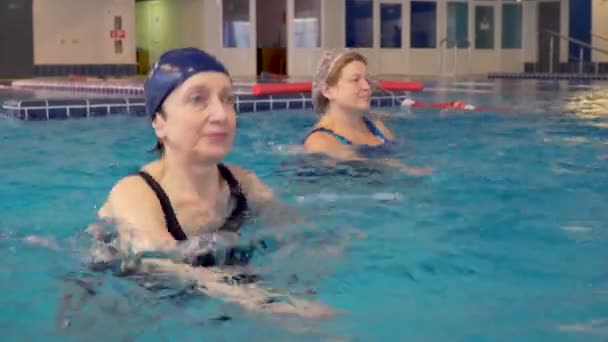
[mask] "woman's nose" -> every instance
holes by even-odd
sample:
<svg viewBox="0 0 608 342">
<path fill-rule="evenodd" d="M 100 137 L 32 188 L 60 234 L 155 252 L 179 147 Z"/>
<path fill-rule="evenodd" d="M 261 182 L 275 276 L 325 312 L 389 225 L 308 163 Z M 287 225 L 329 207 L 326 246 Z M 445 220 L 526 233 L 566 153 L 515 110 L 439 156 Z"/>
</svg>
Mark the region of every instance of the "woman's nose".
<svg viewBox="0 0 608 342">
<path fill-rule="evenodd" d="M 209 115 L 210 120 L 215 121 L 222 121 L 226 119 L 227 117 L 227 110 L 226 108 L 220 99 L 214 99 L 209 107 L 210 114 Z"/>
<path fill-rule="evenodd" d="M 365 90 L 367 90 L 371 88 L 371 85 L 369 80 L 365 78 L 364 77 L 361 81 L 361 87 Z"/>
</svg>

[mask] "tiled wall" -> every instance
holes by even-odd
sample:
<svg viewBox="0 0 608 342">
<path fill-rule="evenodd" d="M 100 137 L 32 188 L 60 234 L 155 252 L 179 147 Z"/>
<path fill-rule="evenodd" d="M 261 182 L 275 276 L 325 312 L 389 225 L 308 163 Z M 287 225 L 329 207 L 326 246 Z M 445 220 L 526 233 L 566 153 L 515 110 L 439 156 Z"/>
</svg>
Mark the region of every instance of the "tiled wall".
<svg viewBox="0 0 608 342">
<path fill-rule="evenodd" d="M 141 116 L 145 115 L 145 108 L 143 99 L 139 98 L 101 98 L 99 99 L 72 99 L 8 101 L 4 103 L 3 108 L 9 115 L 18 119 L 31 121 L 50 120 L 57 120 L 73 118 L 79 118 L 114 115 L 122 115 L 126 114 L 131 115 Z"/>
<path fill-rule="evenodd" d="M 608 62 L 585 62 L 583 66 L 583 73 L 594 74 L 596 71 L 596 66 L 598 74 L 603 75 L 608 75 Z M 555 69 L 555 73 L 579 73 L 579 62 L 568 62 L 566 63 L 560 63 Z M 538 72 L 538 67 L 537 63 L 531 62 L 525 62 L 524 73 L 534 73 Z"/>
<path fill-rule="evenodd" d="M 18 119 L 35 121 L 46 120 L 59 120 L 64 119 L 116 115 L 122 115 L 145 116 L 144 98 L 138 97 L 125 97 L 120 98 L 75 99 L 21 100 L 11 100 L 4 102 L 2 108 L 9 115 Z M 312 105 L 310 93 L 298 93 L 294 94 L 268 95 L 263 96 L 245 95 L 237 95 L 235 106 L 238 114 L 282 110 L 312 110 Z M 400 106 L 402 100 L 410 94 L 401 90 L 396 92 L 373 94 L 371 102 L 373 107 L 391 107 Z"/>
<path fill-rule="evenodd" d="M 33 5 L 34 56 L 34 65 L 79 64 L 136 64 L 135 0 L 34 0 Z M 122 52 L 116 51 L 114 41 L 110 35 L 110 31 L 115 28 L 115 17 L 119 17 L 125 34 L 122 44 Z"/>
<path fill-rule="evenodd" d="M 528 72 L 526 73 L 492 73 L 488 74 L 488 79 L 533 79 L 556 80 L 608 80 L 608 73 L 601 74 L 597 75 L 593 74 L 563 73 L 540 73 Z"/>
<path fill-rule="evenodd" d="M 129 76 L 136 75 L 137 71 L 137 64 L 70 64 L 62 65 L 56 64 L 58 65 L 35 65 L 34 70 L 34 74 L 39 77 L 50 76 L 64 76 L 72 74 L 76 75 L 99 76 Z"/>
</svg>

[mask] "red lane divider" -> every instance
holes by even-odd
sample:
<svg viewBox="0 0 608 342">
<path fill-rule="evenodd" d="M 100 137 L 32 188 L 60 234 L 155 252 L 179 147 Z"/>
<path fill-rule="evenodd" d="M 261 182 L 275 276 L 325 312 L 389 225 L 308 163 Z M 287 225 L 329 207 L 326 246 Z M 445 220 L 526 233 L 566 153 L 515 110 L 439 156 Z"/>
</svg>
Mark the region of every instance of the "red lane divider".
<svg viewBox="0 0 608 342">
<path fill-rule="evenodd" d="M 477 106 L 461 101 L 453 101 L 442 103 L 431 103 L 421 102 L 410 99 L 404 99 L 401 104 L 402 107 L 417 108 L 431 108 L 448 109 L 452 109 L 474 111 L 492 111 L 507 112 L 512 109 L 504 107 L 499 107 Z"/>
<path fill-rule="evenodd" d="M 299 83 L 256 83 L 251 86 L 251 91 L 253 95 L 264 95 L 281 94 L 290 93 L 307 92 L 311 92 L 312 88 L 312 82 L 301 82 Z"/>
<path fill-rule="evenodd" d="M 410 82 L 400 81 L 384 80 L 380 80 L 376 82 L 381 88 L 388 90 L 398 90 L 407 91 L 418 92 L 423 90 L 424 86 L 421 82 Z"/>
<path fill-rule="evenodd" d="M 299 82 L 297 83 L 256 83 L 251 86 L 251 91 L 253 95 L 266 95 L 279 94 L 303 92 L 310 92 L 312 89 L 312 82 Z M 422 83 L 418 82 L 388 81 L 383 81 L 381 80 L 376 82 L 380 87 L 389 90 L 397 90 L 417 92 L 423 90 L 424 86 Z"/>
</svg>

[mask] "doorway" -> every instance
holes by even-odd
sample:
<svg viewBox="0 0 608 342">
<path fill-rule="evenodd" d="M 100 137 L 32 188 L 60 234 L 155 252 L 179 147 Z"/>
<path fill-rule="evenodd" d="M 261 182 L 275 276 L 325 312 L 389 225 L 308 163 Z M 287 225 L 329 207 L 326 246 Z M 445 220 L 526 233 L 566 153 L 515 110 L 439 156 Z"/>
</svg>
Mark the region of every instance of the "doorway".
<svg viewBox="0 0 608 342">
<path fill-rule="evenodd" d="M 287 75 L 287 28 L 286 24 L 287 0 L 258 0 L 256 3 L 256 15 L 257 23 L 256 27 L 257 37 L 257 76 L 263 79 L 268 77 L 272 78 L 283 77 Z"/>
<path fill-rule="evenodd" d="M 544 31 L 548 30 L 559 33 L 560 33 L 561 11 L 561 6 L 560 2 L 542 2 L 538 4 L 538 30 L 539 34 L 538 43 L 538 72 L 551 72 L 551 60 L 553 67 L 553 72 L 559 72 L 560 68 L 560 46 L 561 40 L 557 37 L 553 37 L 553 48 L 551 53 L 551 36 Z"/>
<path fill-rule="evenodd" d="M 34 60 L 33 19 L 32 0 L 10 0 L 0 2 L 0 78 L 17 78 L 32 77 L 34 73 Z"/>
</svg>

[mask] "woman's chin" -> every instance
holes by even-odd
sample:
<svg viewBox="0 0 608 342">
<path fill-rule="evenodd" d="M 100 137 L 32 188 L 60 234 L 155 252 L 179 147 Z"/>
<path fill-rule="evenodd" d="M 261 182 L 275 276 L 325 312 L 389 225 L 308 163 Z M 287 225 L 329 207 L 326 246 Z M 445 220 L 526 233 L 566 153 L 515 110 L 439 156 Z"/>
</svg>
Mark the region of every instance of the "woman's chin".
<svg viewBox="0 0 608 342">
<path fill-rule="evenodd" d="M 370 111 L 371 107 L 369 104 L 360 104 L 362 105 L 358 105 L 352 106 L 352 110 L 355 112 L 359 113 L 364 114 Z"/>
<path fill-rule="evenodd" d="M 197 159 L 204 160 L 204 161 L 214 163 L 219 162 L 227 156 L 230 151 L 230 147 L 220 146 L 207 146 L 203 148 L 205 149 L 200 149 L 196 151 Z"/>
</svg>

